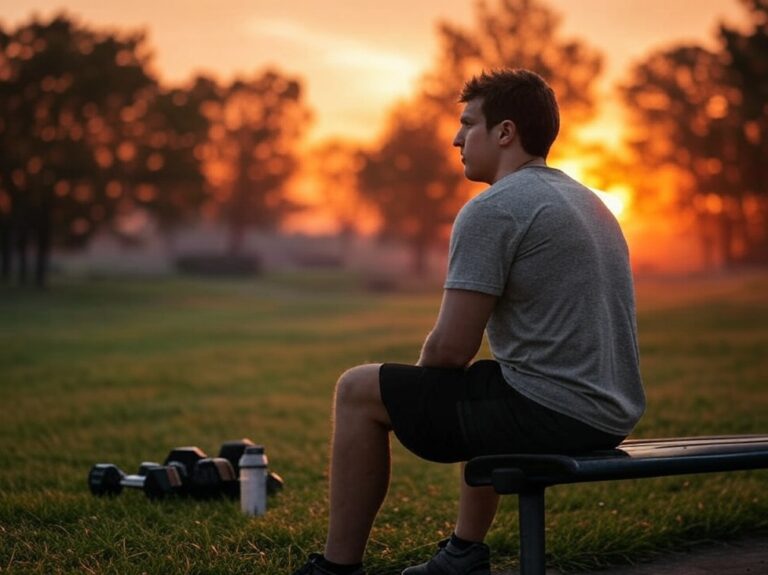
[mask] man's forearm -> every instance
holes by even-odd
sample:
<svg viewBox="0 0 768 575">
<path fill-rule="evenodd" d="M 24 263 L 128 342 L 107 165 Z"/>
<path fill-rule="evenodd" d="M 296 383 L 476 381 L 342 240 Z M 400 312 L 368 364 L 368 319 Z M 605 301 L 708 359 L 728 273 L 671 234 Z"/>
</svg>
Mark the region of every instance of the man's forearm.
<svg viewBox="0 0 768 575">
<path fill-rule="evenodd" d="M 432 331 L 428 335 L 422 347 L 420 356 L 417 365 L 427 367 L 461 368 L 466 366 L 474 356 L 474 354 L 468 356 L 467 350 L 453 348 L 440 341 L 439 335 Z"/>
<path fill-rule="evenodd" d="M 496 303 L 497 297 L 485 293 L 452 289 L 445 289 L 440 311 L 434 327 L 427 337 L 423 345 L 418 365 L 428 367 L 463 368 L 474 358 L 480 347 L 485 327 Z"/>
</svg>

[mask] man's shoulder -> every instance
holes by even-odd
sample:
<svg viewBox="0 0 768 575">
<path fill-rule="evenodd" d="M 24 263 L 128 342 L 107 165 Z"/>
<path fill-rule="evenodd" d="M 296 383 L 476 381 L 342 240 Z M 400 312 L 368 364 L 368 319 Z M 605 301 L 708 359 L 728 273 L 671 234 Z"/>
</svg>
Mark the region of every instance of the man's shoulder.
<svg viewBox="0 0 768 575">
<path fill-rule="evenodd" d="M 521 225 L 533 218 L 538 217 L 543 213 L 559 214 L 569 203 L 565 198 L 584 197 L 588 189 L 562 171 L 547 167 L 536 167 L 515 172 L 504 177 L 466 202 L 457 216 L 457 222 L 465 222 L 473 227 L 477 224 L 497 222 L 513 220 Z"/>
<path fill-rule="evenodd" d="M 544 202 L 551 201 L 557 193 L 553 194 L 558 188 L 568 185 L 570 179 L 558 170 L 537 168 L 523 170 L 505 176 L 488 188 L 468 201 L 465 207 L 468 211 L 494 211 L 499 210 L 506 213 L 523 213 L 528 209 L 535 208 Z"/>
<path fill-rule="evenodd" d="M 480 221 L 487 221 L 509 212 L 507 205 L 508 201 L 503 190 L 492 186 L 476 195 L 467 201 L 460 210 L 457 217 L 457 222 Z"/>
</svg>

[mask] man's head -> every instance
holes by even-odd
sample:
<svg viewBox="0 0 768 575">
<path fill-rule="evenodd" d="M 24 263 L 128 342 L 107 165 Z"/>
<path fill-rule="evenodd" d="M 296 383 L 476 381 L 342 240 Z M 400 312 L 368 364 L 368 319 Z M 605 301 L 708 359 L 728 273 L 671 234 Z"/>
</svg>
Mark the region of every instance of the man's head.
<svg viewBox="0 0 768 575">
<path fill-rule="evenodd" d="M 471 79 L 465 85 L 460 96 L 460 102 L 466 103 L 478 99 L 482 101 L 481 108 L 486 120 L 486 126 L 488 130 L 505 120 L 509 120 L 514 123 L 524 151 L 532 156 L 546 157 L 559 131 L 559 108 L 553 91 L 543 78 L 534 72 L 523 69 L 504 69 L 482 74 Z"/>
</svg>

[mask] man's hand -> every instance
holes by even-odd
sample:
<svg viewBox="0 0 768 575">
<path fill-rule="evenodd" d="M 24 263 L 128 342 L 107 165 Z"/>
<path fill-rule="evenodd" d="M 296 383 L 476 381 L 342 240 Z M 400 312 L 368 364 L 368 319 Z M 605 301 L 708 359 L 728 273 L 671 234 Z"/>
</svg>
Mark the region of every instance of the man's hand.
<svg viewBox="0 0 768 575">
<path fill-rule="evenodd" d="M 487 322 L 496 304 L 497 297 L 479 292 L 454 289 L 445 289 L 436 324 L 424 343 L 417 365 L 428 367 L 464 367 L 472 360 L 479 349 Z"/>
</svg>

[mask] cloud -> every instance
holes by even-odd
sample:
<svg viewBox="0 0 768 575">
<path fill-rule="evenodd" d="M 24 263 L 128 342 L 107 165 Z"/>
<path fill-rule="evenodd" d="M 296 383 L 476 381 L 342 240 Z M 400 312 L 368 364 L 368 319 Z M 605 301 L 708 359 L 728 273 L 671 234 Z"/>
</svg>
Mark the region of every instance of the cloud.
<svg viewBox="0 0 768 575">
<path fill-rule="evenodd" d="M 374 137 L 386 115 L 386 111 L 394 100 L 406 97 L 413 91 L 416 81 L 427 63 L 394 50 L 383 49 L 363 39 L 328 32 L 291 19 L 263 18 L 249 20 L 245 25 L 248 34 L 257 39 L 260 46 L 269 46 L 269 54 L 300 74 L 307 80 L 310 101 L 321 113 L 317 116 L 313 131 L 317 138 L 333 134 L 364 140 Z"/>
<path fill-rule="evenodd" d="M 247 28 L 250 33 L 297 45 L 319 56 L 329 66 L 367 70 L 375 70 L 413 80 L 422 68 L 423 63 L 395 52 L 383 50 L 358 40 L 322 32 L 310 28 L 296 21 L 276 19 L 257 19 L 249 22 Z"/>
</svg>

